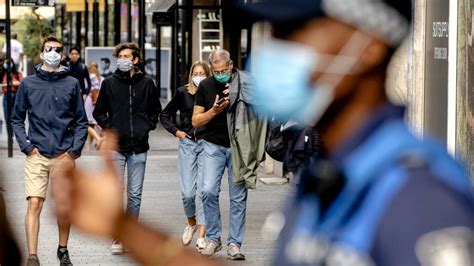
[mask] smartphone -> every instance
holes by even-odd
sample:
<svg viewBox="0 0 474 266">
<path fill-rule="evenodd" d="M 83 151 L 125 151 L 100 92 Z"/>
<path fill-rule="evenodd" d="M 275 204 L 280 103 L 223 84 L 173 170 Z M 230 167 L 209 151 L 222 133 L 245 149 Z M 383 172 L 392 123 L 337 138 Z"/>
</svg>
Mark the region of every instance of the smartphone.
<svg viewBox="0 0 474 266">
<path fill-rule="evenodd" d="M 215 103 L 218 105 L 222 104 L 226 99 L 225 97 L 220 99 Z"/>
</svg>

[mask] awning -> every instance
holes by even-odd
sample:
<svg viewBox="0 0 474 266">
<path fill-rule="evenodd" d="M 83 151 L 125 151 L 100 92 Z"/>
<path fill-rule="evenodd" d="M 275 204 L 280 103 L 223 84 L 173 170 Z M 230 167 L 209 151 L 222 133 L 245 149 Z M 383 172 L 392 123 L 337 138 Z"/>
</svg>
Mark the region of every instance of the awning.
<svg viewBox="0 0 474 266">
<path fill-rule="evenodd" d="M 158 13 L 165 13 L 169 11 L 173 7 L 171 6 L 175 5 L 177 0 L 155 0 L 155 1 L 146 11 L 147 14 Z"/>
</svg>

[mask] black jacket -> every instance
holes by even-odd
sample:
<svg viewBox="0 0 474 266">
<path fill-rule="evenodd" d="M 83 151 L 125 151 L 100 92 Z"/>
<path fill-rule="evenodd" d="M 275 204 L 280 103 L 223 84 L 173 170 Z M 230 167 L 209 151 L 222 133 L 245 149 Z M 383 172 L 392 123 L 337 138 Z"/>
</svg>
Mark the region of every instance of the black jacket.
<svg viewBox="0 0 474 266">
<path fill-rule="evenodd" d="M 102 83 L 98 99 L 94 110 L 93 115 L 96 120 L 101 127 L 107 129 L 112 128 L 118 134 L 119 142 L 119 152 L 127 152 L 140 153 L 145 152 L 149 149 L 148 138 L 149 131 L 155 129 L 158 121 L 158 117 L 161 111 L 161 106 L 156 86 L 152 80 L 145 77 L 142 72 L 138 72 L 130 79 L 129 72 L 125 73 L 117 69 L 113 76 L 106 78 Z"/>
<path fill-rule="evenodd" d="M 69 62 L 69 75 L 76 78 L 79 82 L 81 87 L 81 93 L 84 95 L 88 95 L 91 89 L 91 82 L 90 77 L 87 66 L 80 62 L 78 62 L 75 64 L 71 62 Z M 85 86 L 85 82 L 84 80 L 88 81 L 87 82 L 87 87 Z"/>
<path fill-rule="evenodd" d="M 187 87 L 184 86 L 177 89 L 175 94 L 171 100 L 164 109 L 160 116 L 161 123 L 166 130 L 175 136 L 178 130 L 184 131 L 188 135 L 194 140 L 199 137 L 202 132 L 202 128 L 195 129 L 192 125 L 192 117 L 195 99 L 195 95 L 191 95 L 188 91 Z M 180 114 L 179 125 L 172 121 L 178 110 Z"/>
<path fill-rule="evenodd" d="M 16 100 L 12 114 L 11 123 L 22 152 L 27 154 L 36 147 L 43 156 L 52 157 L 67 151 L 75 156 L 79 157 L 87 136 L 88 121 L 84 109 L 79 82 L 75 78 L 68 76 L 68 68 L 62 65 L 58 72 L 48 72 L 41 69 L 41 64 L 36 67 L 37 74 L 24 78 L 17 92 Z M 28 134 L 26 134 L 24 122 L 27 112 L 29 125 Z"/>
</svg>

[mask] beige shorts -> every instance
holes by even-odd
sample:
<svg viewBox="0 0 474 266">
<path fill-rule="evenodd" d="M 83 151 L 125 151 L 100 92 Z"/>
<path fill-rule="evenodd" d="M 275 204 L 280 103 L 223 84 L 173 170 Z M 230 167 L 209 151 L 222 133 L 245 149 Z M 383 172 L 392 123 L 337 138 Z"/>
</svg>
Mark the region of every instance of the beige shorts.
<svg viewBox="0 0 474 266">
<path fill-rule="evenodd" d="M 27 156 L 25 163 L 25 187 L 27 199 L 31 197 L 40 197 L 45 199 L 47 194 L 48 182 L 51 176 L 51 185 L 54 189 L 55 183 L 55 179 L 59 178 L 63 174 L 63 170 L 67 167 L 75 167 L 75 161 L 65 153 L 53 158 L 49 158 L 36 154 Z"/>
</svg>

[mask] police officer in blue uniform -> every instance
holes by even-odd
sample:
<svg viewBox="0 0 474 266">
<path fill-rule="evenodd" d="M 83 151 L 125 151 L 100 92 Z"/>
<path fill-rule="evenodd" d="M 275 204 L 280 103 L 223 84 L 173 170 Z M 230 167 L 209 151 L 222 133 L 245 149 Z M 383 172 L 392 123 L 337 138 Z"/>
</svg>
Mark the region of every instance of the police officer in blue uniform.
<svg viewBox="0 0 474 266">
<path fill-rule="evenodd" d="M 447 154 L 444 147 L 427 138 L 423 142 L 411 134 L 404 122 L 404 109 L 390 104 L 387 99 L 384 86 L 388 64 L 394 52 L 408 34 L 411 21 L 412 7 L 410 0 L 265 0 L 241 7 L 256 19 L 271 21 L 273 28 L 273 37 L 266 40 L 253 55 L 251 70 L 256 78 L 257 94 L 260 99 L 261 110 L 284 119 L 293 119 L 319 128 L 324 152 L 320 158 L 308 164 L 300 174 L 300 181 L 295 194 L 283 212 L 270 215 L 265 228 L 273 228 L 278 235 L 275 265 L 431 265 L 474 265 L 474 210 L 472 186 L 464 169 Z"/>
</svg>

